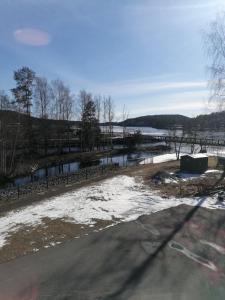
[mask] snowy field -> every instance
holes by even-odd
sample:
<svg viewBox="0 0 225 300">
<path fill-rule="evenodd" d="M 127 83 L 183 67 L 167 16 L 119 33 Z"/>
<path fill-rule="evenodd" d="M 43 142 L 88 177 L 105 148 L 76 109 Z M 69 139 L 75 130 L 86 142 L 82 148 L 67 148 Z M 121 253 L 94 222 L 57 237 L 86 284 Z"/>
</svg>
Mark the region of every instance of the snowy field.
<svg viewBox="0 0 225 300">
<path fill-rule="evenodd" d="M 170 154 L 165 154 L 159 155 L 152 157 L 146 159 L 140 162 L 140 164 L 150 164 L 154 163 L 152 164 L 167 162 L 171 161 L 175 161 L 177 158 L 176 159 L 176 154 L 174 153 L 168 153 Z M 181 156 L 184 155 L 182 152 Z"/>
<path fill-rule="evenodd" d="M 176 155 L 175 153 L 167 153 L 169 154 L 164 154 L 155 156 L 145 159 L 140 162 L 141 165 L 146 164 L 153 164 L 166 162 L 173 161 L 177 160 Z M 209 152 L 211 153 L 206 153 L 203 155 L 211 156 L 215 156 L 220 155 L 216 152 Z M 189 154 L 191 153 L 180 153 L 180 157 L 187 154 L 191 155 Z"/>
<path fill-rule="evenodd" d="M 202 202 L 202 198 L 163 198 L 153 191 L 149 189 L 140 182 L 136 181 L 135 178 L 126 176 L 118 176 L 111 179 L 106 180 L 98 184 L 72 191 L 60 196 L 58 196 L 31 206 L 8 213 L 0 217 L 0 247 L 7 243 L 7 236 L 20 229 L 25 225 L 30 225 L 34 226 L 42 223 L 42 219 L 46 217 L 53 219 L 62 218 L 76 224 L 95 224 L 94 219 L 108 220 L 119 219 L 121 222 L 134 220 L 144 214 L 150 214 L 168 208 L 182 204 L 186 204 L 194 206 Z M 222 204 L 217 203 L 216 198 L 208 197 L 203 201 L 202 206 L 212 209 L 221 208 L 225 208 Z"/>
</svg>

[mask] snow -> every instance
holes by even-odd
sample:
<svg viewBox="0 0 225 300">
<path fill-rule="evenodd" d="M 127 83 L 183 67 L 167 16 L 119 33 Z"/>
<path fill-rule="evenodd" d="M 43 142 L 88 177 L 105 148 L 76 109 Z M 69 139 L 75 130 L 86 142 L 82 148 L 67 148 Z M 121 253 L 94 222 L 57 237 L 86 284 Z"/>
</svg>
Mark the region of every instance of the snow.
<svg viewBox="0 0 225 300">
<path fill-rule="evenodd" d="M 177 160 L 176 153 L 166 153 L 168 154 L 164 154 L 151 157 L 144 160 L 139 163 L 141 164 L 153 164 L 166 162 L 173 161 Z M 216 156 L 216 153 L 204 153 L 190 154 L 182 152 L 181 154 L 180 152 L 180 157 L 186 155 L 190 156 L 193 158 L 203 158 L 212 156 Z"/>
<path fill-rule="evenodd" d="M 164 182 L 168 184 L 169 183 L 176 183 L 179 181 L 188 181 L 193 180 L 197 178 L 203 178 L 208 177 L 212 174 L 214 175 L 212 176 L 218 175 L 222 173 L 223 173 L 223 171 L 215 169 L 209 169 L 203 173 L 199 173 L 183 172 L 179 171 L 181 172 L 175 173 L 171 172 L 170 175 L 171 177 L 166 178 Z"/>
<path fill-rule="evenodd" d="M 207 154 L 203 153 L 197 153 L 195 154 L 187 154 L 188 156 L 194 159 L 197 158 L 206 158 L 209 156 Z"/>
<path fill-rule="evenodd" d="M 177 160 L 176 154 L 174 153 L 170 153 L 168 154 L 158 155 L 144 160 L 139 163 L 142 164 L 149 164 L 153 163 L 153 164 L 166 162 L 171 161 Z M 185 154 L 180 154 L 183 155 Z"/>
<path fill-rule="evenodd" d="M 110 220 L 120 219 L 120 222 L 134 220 L 144 214 L 149 214 L 182 204 L 185 204 L 194 206 L 199 204 L 203 200 L 200 198 L 178 198 L 172 197 L 168 198 L 164 198 L 158 195 L 156 191 L 151 190 L 141 182 L 132 177 L 123 175 L 108 179 L 98 184 L 78 189 L 36 204 L 10 212 L 0 217 L 0 247 L 3 247 L 7 242 L 7 236 L 20 229 L 25 225 L 34 226 L 41 224 L 43 218 L 47 217 L 51 219 L 63 218 L 73 223 L 93 225 L 96 221 L 93 219 Z M 225 208 L 222 203 L 217 203 L 216 196 L 206 198 L 201 206 L 207 207 L 212 209 Z"/>
<path fill-rule="evenodd" d="M 222 170 L 214 169 L 210 169 L 206 171 L 205 174 L 216 173 L 214 174 L 219 173 L 223 173 L 223 171 Z"/>
</svg>

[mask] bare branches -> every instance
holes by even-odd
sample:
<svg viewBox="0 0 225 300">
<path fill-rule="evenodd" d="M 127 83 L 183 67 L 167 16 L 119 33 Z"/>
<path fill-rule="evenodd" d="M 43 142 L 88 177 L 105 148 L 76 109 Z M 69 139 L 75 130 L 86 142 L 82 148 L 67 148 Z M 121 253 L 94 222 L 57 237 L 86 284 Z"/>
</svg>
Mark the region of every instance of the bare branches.
<svg viewBox="0 0 225 300">
<path fill-rule="evenodd" d="M 49 115 L 50 106 L 51 98 L 52 93 L 50 85 L 48 83 L 46 78 L 36 77 L 35 82 L 34 96 L 35 102 L 35 110 L 38 117 L 45 118 L 47 119 Z"/>
<path fill-rule="evenodd" d="M 11 104 L 9 96 L 2 90 L 0 92 L 0 110 L 7 110 L 11 108 L 12 106 L 12 104 Z"/>
<path fill-rule="evenodd" d="M 217 14 L 217 20 L 211 23 L 210 30 L 205 36 L 205 43 L 208 57 L 211 59 L 211 65 L 209 69 L 211 77 L 210 78 L 209 85 L 211 92 L 210 101 L 216 101 L 219 109 L 222 110 L 224 109 L 225 101 L 225 13 Z"/>
<path fill-rule="evenodd" d="M 60 120 L 69 120 L 72 118 L 73 112 L 73 107 L 74 97 L 71 93 L 70 89 L 66 86 L 65 85 L 63 81 L 59 79 L 52 81 L 52 114 L 55 119 Z"/>
</svg>

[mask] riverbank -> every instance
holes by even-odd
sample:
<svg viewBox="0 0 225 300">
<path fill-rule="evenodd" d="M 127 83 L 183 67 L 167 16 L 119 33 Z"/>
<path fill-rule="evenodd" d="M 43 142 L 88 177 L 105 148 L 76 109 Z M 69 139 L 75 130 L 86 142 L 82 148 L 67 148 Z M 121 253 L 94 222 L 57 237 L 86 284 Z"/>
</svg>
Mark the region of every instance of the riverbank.
<svg viewBox="0 0 225 300">
<path fill-rule="evenodd" d="M 52 176 L 74 172 L 81 168 L 83 168 L 94 165 L 103 164 L 107 164 L 111 162 L 118 163 L 123 166 L 129 163 L 127 161 L 128 156 L 137 155 L 154 155 L 165 152 L 170 150 L 169 146 L 161 145 L 156 145 L 146 146 L 142 146 L 130 149 L 126 148 L 102 150 L 90 152 L 76 152 L 66 153 L 59 155 L 49 155 L 45 157 L 40 157 L 29 159 L 28 158 L 19 164 L 17 168 L 12 175 L 8 178 L 2 178 L 2 187 L 4 187 L 8 184 L 14 184 L 18 181 L 25 181 L 26 183 L 33 178 L 38 177 L 36 180 L 41 179 L 39 176 L 44 177 L 48 176 Z"/>
<path fill-rule="evenodd" d="M 156 172 L 164 170 L 165 168 L 176 171 L 179 166 L 179 162 L 175 161 L 171 162 L 167 162 L 159 164 L 149 165 L 151 164 L 145 165 L 138 165 L 132 166 L 125 168 L 114 169 L 113 172 L 109 173 L 96 177 L 92 177 L 86 180 L 75 182 L 69 184 L 65 183 L 59 184 L 44 190 L 38 193 L 29 194 L 25 195 L 21 195 L 19 198 L 7 199 L 0 199 L 0 211 L 5 212 L 36 203 L 40 201 L 46 200 L 52 197 L 59 196 L 67 192 L 94 184 L 106 179 L 111 178 L 118 175 L 123 175 L 134 176 L 142 178 L 155 174 Z"/>
<path fill-rule="evenodd" d="M 166 194 L 164 188 L 166 187 L 162 184 L 155 186 L 149 184 L 149 179 L 153 180 L 157 174 L 167 171 L 171 173 L 176 173 L 179 169 L 179 161 L 172 161 L 158 164 L 154 164 L 140 165 L 122 169 L 118 169 L 111 173 L 98 178 L 93 178 L 78 184 L 61 185 L 50 189 L 44 193 L 37 194 L 32 196 L 14 201 L 10 201 L 4 205 L 0 206 L 2 212 L 0 215 L 0 261 L 10 260 L 16 257 L 30 253 L 36 252 L 43 248 L 53 247 L 68 240 L 82 237 L 118 224 L 124 222 L 136 219 L 144 214 L 149 214 L 182 204 L 194 206 L 200 205 L 212 209 L 225 209 L 224 204 L 217 201 L 217 195 L 182 197 L 176 194 L 176 188 L 169 189 L 174 193 Z"/>
</svg>

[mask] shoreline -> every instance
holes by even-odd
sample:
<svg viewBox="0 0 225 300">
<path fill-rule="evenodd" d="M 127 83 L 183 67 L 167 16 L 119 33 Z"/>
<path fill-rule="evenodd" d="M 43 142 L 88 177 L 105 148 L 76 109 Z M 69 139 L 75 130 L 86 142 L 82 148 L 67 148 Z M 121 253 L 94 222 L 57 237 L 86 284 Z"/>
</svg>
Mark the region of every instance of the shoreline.
<svg viewBox="0 0 225 300">
<path fill-rule="evenodd" d="M 151 165 L 151 164 L 132 166 L 125 168 L 120 168 L 112 172 L 113 173 L 103 175 L 96 178 L 92 178 L 82 181 L 69 184 L 61 184 L 57 186 L 51 187 L 47 190 L 47 189 L 40 193 L 35 193 L 24 196 L 18 199 L 10 199 L 0 200 L 0 208 L 1 214 L 19 208 L 43 201 L 56 196 L 59 196 L 68 192 L 100 182 L 107 179 L 118 175 L 139 176 L 143 177 L 144 176 L 153 174 L 167 167 L 177 169 L 180 162 L 174 161 L 169 162 L 161 163 Z"/>
</svg>

